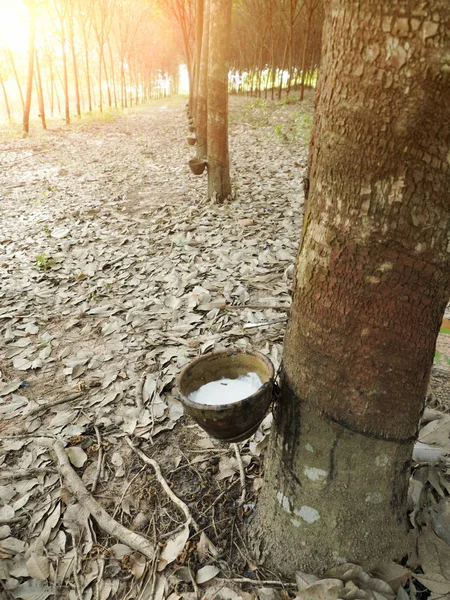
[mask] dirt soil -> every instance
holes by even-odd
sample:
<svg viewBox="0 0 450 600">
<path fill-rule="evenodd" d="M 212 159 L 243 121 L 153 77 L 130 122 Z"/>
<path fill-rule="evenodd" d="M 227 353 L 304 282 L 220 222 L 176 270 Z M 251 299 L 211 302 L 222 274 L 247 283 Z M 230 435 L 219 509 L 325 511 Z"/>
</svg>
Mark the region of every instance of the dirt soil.
<svg viewBox="0 0 450 600">
<path fill-rule="evenodd" d="M 233 97 L 231 101 L 230 128 L 231 172 L 235 198 L 221 205 L 206 200 L 206 176 L 192 176 L 187 165 L 194 151 L 187 145 L 188 128 L 184 99 L 171 99 L 135 109 L 113 120 L 60 127 L 0 143 L 0 186 L 2 213 L 0 225 L 0 332 L 0 598 L 120 599 L 201 598 L 286 600 L 298 584 L 280 582 L 281 593 L 264 587 L 278 576 L 257 566 L 247 550 L 243 531 L 252 518 L 262 479 L 262 455 L 271 421 L 270 413 L 252 438 L 239 446 L 213 441 L 182 411 L 175 377 L 190 360 L 209 351 L 233 348 L 260 350 L 279 366 L 295 256 L 301 229 L 303 197 L 302 190 L 312 112 L 312 96 L 302 104 Z M 108 533 L 82 508 L 85 491 L 117 522 L 148 540 L 153 549 L 146 561 L 140 539 Z M 68 484 L 52 451 L 56 440 L 62 440 L 71 465 Z M 129 446 L 127 439 L 160 466 L 162 476 Z M 423 493 L 431 486 L 421 470 Z M 84 492 L 70 490 L 74 481 L 85 488 Z"/>
</svg>

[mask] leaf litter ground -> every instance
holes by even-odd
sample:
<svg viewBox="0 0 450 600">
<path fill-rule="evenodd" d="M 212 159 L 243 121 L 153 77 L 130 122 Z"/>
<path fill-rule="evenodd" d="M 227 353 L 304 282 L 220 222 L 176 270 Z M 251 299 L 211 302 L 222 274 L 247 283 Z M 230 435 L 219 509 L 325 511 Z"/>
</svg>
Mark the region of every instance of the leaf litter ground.
<svg viewBox="0 0 450 600">
<path fill-rule="evenodd" d="M 232 176 L 237 198 L 220 206 L 205 200 L 205 177 L 194 177 L 188 169 L 189 150 L 185 143 L 186 118 L 182 103 L 171 101 L 139 109 L 113 121 L 57 129 L 22 140 L 10 140 L 2 144 L 0 180 L 2 198 L 0 324 L 3 336 L 0 367 L 1 468 L 0 491 L 0 588 L 7 598 L 166 598 L 212 597 L 235 598 L 315 595 L 344 596 L 355 587 L 368 598 L 373 591 L 390 598 L 387 590 L 350 566 L 319 582 L 300 573 L 295 584 L 275 591 L 256 580 L 274 580 L 274 575 L 257 568 L 247 550 L 241 529 L 251 519 L 262 480 L 262 452 L 267 441 L 270 414 L 252 439 L 238 448 L 212 441 L 185 417 L 176 396 L 175 377 L 184 365 L 199 354 L 231 347 L 258 349 L 268 355 L 277 367 L 281 359 L 284 324 L 290 302 L 289 287 L 302 220 L 302 181 L 307 155 L 306 142 L 312 111 L 311 98 L 303 105 L 232 98 L 230 138 Z M 422 555 L 442 544 L 448 549 L 450 526 L 448 498 L 450 491 L 443 454 L 448 445 L 448 417 L 433 412 L 422 443 L 437 465 L 421 464 L 415 472 L 412 489 L 413 525 L 424 528 Z M 51 451 L 55 437 L 64 442 L 68 468 L 113 521 L 152 542 L 151 558 L 136 550 L 140 540 L 121 538 L 115 525 L 109 535 L 93 518 L 80 495 L 69 492 L 61 475 L 64 468 Z M 423 568 L 424 585 L 440 594 L 450 592 L 449 575 L 430 557 Z M 160 477 L 128 443 L 127 439 L 161 467 Z M 410 577 L 410 595 L 415 587 L 407 569 L 395 574 L 402 584 Z M 282 320 L 267 326 L 250 325 Z"/>
</svg>

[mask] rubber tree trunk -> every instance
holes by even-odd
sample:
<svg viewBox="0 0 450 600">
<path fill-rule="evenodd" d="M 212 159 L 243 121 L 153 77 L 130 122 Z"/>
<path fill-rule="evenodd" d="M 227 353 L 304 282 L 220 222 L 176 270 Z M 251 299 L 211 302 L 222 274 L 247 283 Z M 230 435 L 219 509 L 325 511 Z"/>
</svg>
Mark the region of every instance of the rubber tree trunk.
<svg viewBox="0 0 450 600">
<path fill-rule="evenodd" d="M 69 3 L 68 22 L 68 31 L 71 53 L 72 57 L 73 75 L 73 82 L 75 90 L 75 94 L 76 112 L 78 117 L 82 116 L 81 115 L 80 96 L 80 90 L 77 59 L 76 52 L 74 34 L 74 20 L 73 11 L 74 7 L 72 3 Z"/>
<path fill-rule="evenodd" d="M 85 24 L 83 24 L 83 29 L 84 51 L 85 65 L 86 85 L 88 96 L 88 110 L 90 114 L 92 111 L 92 103 L 91 80 L 90 72 L 89 51 L 89 47 L 86 29 Z"/>
<path fill-rule="evenodd" d="M 229 169 L 228 134 L 228 80 L 231 22 L 231 0 L 210 0 L 210 18 L 209 27 L 210 31 L 208 68 L 207 127 L 208 197 L 223 201 L 231 195 L 231 187 Z"/>
<path fill-rule="evenodd" d="M 2 89 L 2 91 L 4 99 L 5 108 L 7 115 L 8 120 L 10 121 L 11 119 L 11 113 L 10 106 L 6 89 L 2 75 L 0 74 L 0 86 Z"/>
<path fill-rule="evenodd" d="M 296 265 L 291 315 L 286 334 L 280 401 L 277 406 L 260 502 L 249 532 L 254 546 L 270 568 L 291 576 L 297 570 L 320 573 L 337 562 L 357 562 L 369 567 L 381 559 L 399 559 L 408 551 L 406 501 L 412 451 L 424 402 L 439 328 L 450 291 L 450 124 L 449 114 L 450 76 L 448 64 L 450 3 L 438 0 L 429 1 L 429 11 L 416 11 L 410 0 L 390 2 L 327 0 L 324 38 L 326 45 L 310 151 L 310 191 L 305 210 L 303 234 Z"/>
<path fill-rule="evenodd" d="M 36 87 L 38 98 L 39 110 L 42 126 L 45 131 L 47 129 L 44 99 L 44 93 L 41 75 L 40 65 L 39 61 L 38 52 L 35 48 L 35 60 L 36 70 L 35 77 Z"/>
<path fill-rule="evenodd" d="M 201 54 L 199 76 L 199 83 L 197 103 L 197 109 L 195 118 L 197 142 L 197 149 L 196 154 L 199 159 L 207 159 L 207 122 L 208 100 L 208 66 L 209 44 L 209 26 L 210 0 L 204 0 L 203 28 L 202 35 Z"/>
<path fill-rule="evenodd" d="M 194 75 L 195 83 L 192 111 L 194 118 L 197 114 L 197 109 L 199 90 L 200 70 L 201 52 L 203 33 L 204 7 L 204 0 L 196 0 L 196 30 L 195 53 Z"/>
<path fill-rule="evenodd" d="M 22 109 L 23 111 L 25 103 L 23 95 L 22 88 L 18 75 L 17 71 L 13 54 L 11 50 L 7 50 L 6 52 L 13 70 L 15 80 L 18 88 L 19 94 L 21 101 Z"/>
<path fill-rule="evenodd" d="M 69 94 L 68 71 L 67 65 L 66 44 L 65 30 L 64 27 L 63 17 L 61 17 L 61 52 L 63 68 L 63 84 L 64 98 L 65 118 L 65 122 L 67 125 L 70 124 L 70 117 Z"/>
<path fill-rule="evenodd" d="M 36 4 L 35 0 L 29 0 L 26 5 L 29 12 L 29 25 L 28 48 L 28 60 L 27 83 L 26 93 L 23 114 L 23 130 L 25 134 L 29 134 L 29 120 L 31 108 L 31 102 L 33 81 L 35 46 L 36 14 Z"/>
</svg>

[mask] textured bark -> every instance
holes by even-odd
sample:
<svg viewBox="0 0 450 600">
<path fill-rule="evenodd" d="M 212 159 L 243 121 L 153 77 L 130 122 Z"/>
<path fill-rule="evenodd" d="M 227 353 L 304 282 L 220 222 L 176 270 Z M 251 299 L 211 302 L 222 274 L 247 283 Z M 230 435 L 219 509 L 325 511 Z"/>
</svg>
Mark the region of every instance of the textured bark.
<svg viewBox="0 0 450 600">
<path fill-rule="evenodd" d="M 208 198 L 215 196 L 221 202 L 231 195 L 231 187 L 229 169 L 228 134 L 228 80 L 231 16 L 231 0 L 210 0 L 208 81 L 207 112 L 207 128 Z"/>
<path fill-rule="evenodd" d="M 326 1 L 325 48 L 310 154 L 310 189 L 305 211 L 303 234 L 296 265 L 292 311 L 286 334 L 281 402 L 278 406 L 262 497 L 252 534 L 272 568 L 292 574 L 297 569 L 320 572 L 335 562 L 352 561 L 370 565 L 382 558 L 399 558 L 406 550 L 406 497 L 410 458 L 425 397 L 439 327 L 450 292 L 450 92 L 449 33 L 450 6 L 447 0 L 423 2 L 402 0 L 394 4 L 387 0 Z"/>
<path fill-rule="evenodd" d="M 23 114 L 23 130 L 25 134 L 29 134 L 29 122 L 31 107 L 31 102 L 33 82 L 35 48 L 36 13 L 36 4 L 35 0 L 31 0 L 26 4 L 29 12 L 29 20 L 28 55 L 28 60 L 27 83 L 26 93 Z"/>
<path fill-rule="evenodd" d="M 196 0 L 196 29 L 195 52 L 195 59 L 194 72 L 195 86 L 192 110 L 192 113 L 195 119 L 197 113 L 197 108 L 199 89 L 200 66 L 201 58 L 201 52 L 203 33 L 204 5 L 204 0 Z"/>
<path fill-rule="evenodd" d="M 42 126 L 45 131 L 47 129 L 46 124 L 46 120 L 44 100 L 44 92 L 42 82 L 40 67 L 39 58 L 37 48 L 35 51 L 35 60 L 36 68 L 35 79 L 36 87 L 38 98 L 39 110 Z"/>
<path fill-rule="evenodd" d="M 195 120 L 197 140 L 197 158 L 202 159 L 206 159 L 207 155 L 207 113 L 208 75 L 209 34 L 209 0 L 204 0 L 204 9 L 201 53 L 199 73 L 199 84 Z"/>
<path fill-rule="evenodd" d="M 8 120 L 11 120 L 11 112 L 8 98 L 6 89 L 2 75 L 0 74 L 0 86 L 2 89 L 3 96 L 4 98 L 5 108 L 7 115 Z"/>
</svg>

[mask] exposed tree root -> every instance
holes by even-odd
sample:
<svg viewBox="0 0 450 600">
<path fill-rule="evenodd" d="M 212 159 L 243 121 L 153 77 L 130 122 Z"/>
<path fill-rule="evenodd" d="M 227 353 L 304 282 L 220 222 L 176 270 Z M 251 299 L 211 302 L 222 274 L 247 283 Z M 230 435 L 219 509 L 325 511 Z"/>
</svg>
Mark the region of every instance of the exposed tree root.
<svg viewBox="0 0 450 600">
<path fill-rule="evenodd" d="M 246 496 L 246 484 L 245 471 L 240 453 L 238 444 L 234 443 L 232 445 L 234 449 L 236 458 L 238 463 L 240 475 L 241 489 L 240 505 L 244 504 Z"/>
<path fill-rule="evenodd" d="M 90 514 L 104 532 L 116 538 L 134 550 L 142 554 L 149 559 L 153 559 L 155 552 L 155 546 L 146 538 L 128 529 L 118 522 L 111 518 L 103 508 L 90 494 L 79 477 L 72 468 L 63 446 L 62 442 L 56 441 L 52 444 L 44 440 L 45 445 L 54 451 L 59 463 L 59 470 L 69 491 L 73 494 L 82 505 L 89 510 Z"/>
<path fill-rule="evenodd" d="M 190 525 L 191 524 L 197 533 L 201 531 L 201 528 L 194 519 L 187 505 L 175 495 L 167 483 L 162 474 L 158 463 L 149 457 L 139 449 L 133 446 L 131 439 L 126 435 L 125 440 L 132 450 L 146 463 L 153 467 L 156 476 L 163 489 L 172 501 L 184 514 L 186 518 L 186 524 Z M 207 537 L 207 542 L 212 546 L 210 547 L 215 548 L 214 544 Z"/>
</svg>

